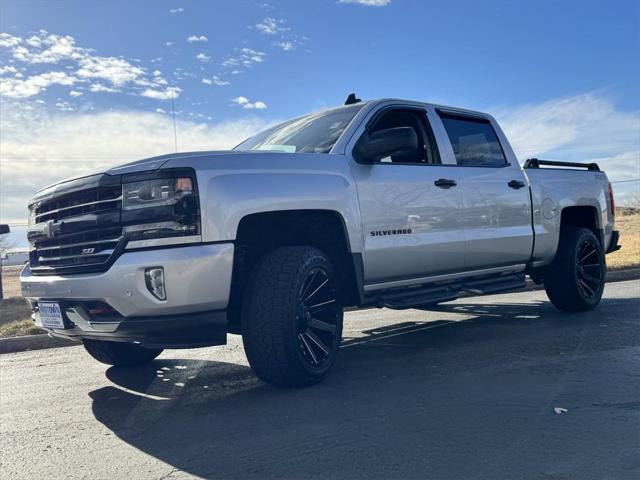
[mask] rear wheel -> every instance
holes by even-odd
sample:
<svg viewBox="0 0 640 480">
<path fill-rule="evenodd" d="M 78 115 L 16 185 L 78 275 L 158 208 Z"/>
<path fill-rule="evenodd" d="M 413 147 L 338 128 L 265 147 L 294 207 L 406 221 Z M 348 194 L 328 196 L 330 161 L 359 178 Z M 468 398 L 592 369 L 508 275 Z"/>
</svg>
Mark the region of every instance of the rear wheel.
<svg viewBox="0 0 640 480">
<path fill-rule="evenodd" d="M 597 306 L 601 299 L 604 288 L 606 273 L 605 256 L 601 244 L 592 231 L 584 228 L 562 228 L 559 246 L 553 263 L 547 267 L 544 276 L 544 286 L 550 301 L 561 310 L 574 312 L 591 310 Z"/>
<path fill-rule="evenodd" d="M 96 340 L 84 339 L 83 344 L 87 352 L 95 359 L 103 363 L 116 366 L 129 366 L 138 365 L 150 362 L 158 356 L 163 350 L 161 349 L 149 349 L 133 343 L 113 342 Z"/>
<path fill-rule="evenodd" d="M 243 302 L 242 321 L 243 342 L 249 363 L 258 377 L 267 382 L 278 386 L 297 387 L 310 385 L 321 381 L 334 364 L 341 340 L 343 316 L 336 275 L 328 258 L 319 250 L 309 247 L 282 247 L 266 255 L 255 268 L 248 283 Z"/>
</svg>

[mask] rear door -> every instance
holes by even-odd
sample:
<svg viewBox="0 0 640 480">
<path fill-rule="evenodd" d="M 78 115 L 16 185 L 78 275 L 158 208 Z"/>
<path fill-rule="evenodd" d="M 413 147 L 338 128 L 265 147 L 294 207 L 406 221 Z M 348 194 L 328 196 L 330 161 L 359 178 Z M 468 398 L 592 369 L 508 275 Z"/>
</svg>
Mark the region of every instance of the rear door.
<svg viewBox="0 0 640 480">
<path fill-rule="evenodd" d="M 531 218 L 531 199 L 527 180 L 515 157 L 498 126 L 488 117 L 465 114 L 454 111 L 438 110 L 438 115 L 449 139 L 461 183 L 462 205 L 462 224 L 465 234 L 464 269 L 469 270 L 525 264 L 530 258 L 533 244 L 533 234 Z"/>
<path fill-rule="evenodd" d="M 462 211 L 462 199 L 458 180 L 459 169 L 442 163 L 436 142 L 423 108 L 403 107 L 386 107 L 372 115 L 367 124 L 370 131 L 404 126 L 413 128 L 419 137 L 419 152 L 415 155 L 404 155 L 394 158 L 388 157 L 375 164 L 359 164 L 354 161 L 352 167 L 357 186 L 364 237 L 364 255 L 365 283 L 372 289 L 411 283 L 413 279 L 459 271 L 464 267 L 464 236 L 461 225 Z M 362 127 L 355 137 L 354 144 L 363 132 Z"/>
</svg>

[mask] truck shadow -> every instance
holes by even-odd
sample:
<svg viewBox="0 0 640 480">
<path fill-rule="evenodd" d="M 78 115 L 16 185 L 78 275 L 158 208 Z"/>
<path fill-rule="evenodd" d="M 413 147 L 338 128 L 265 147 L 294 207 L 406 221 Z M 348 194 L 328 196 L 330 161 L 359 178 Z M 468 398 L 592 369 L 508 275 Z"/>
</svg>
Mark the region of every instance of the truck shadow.
<svg viewBox="0 0 640 480">
<path fill-rule="evenodd" d="M 407 322 L 369 330 L 345 341 L 333 373 L 321 384 L 307 389 L 293 390 L 272 388 L 256 379 L 248 366 L 223 361 L 162 359 L 142 368 L 106 370 L 113 385 L 90 392 L 94 417 L 128 444 L 182 471 L 202 477 L 247 478 L 519 478 L 525 472 L 544 472 L 556 457 L 546 457 L 548 445 L 563 428 L 553 413 L 555 402 L 584 410 L 590 395 L 613 403 L 629 398 L 613 385 L 615 373 L 625 374 L 625 362 L 607 360 L 612 352 L 619 352 L 637 344 L 638 320 L 620 318 L 637 300 L 606 300 L 598 311 L 577 315 L 559 314 L 545 303 L 479 305 L 469 300 L 437 307 L 443 314 L 464 313 L 466 321 Z M 574 433 L 573 445 L 565 446 L 564 454 L 587 458 L 598 433 L 611 418 L 588 417 L 594 422 L 583 433 Z M 624 455 L 632 449 L 635 429 L 632 423 L 609 440 L 607 451 Z M 586 374 L 591 392 L 568 396 L 567 392 L 584 384 Z M 607 335 L 611 322 L 617 322 L 616 335 Z"/>
</svg>

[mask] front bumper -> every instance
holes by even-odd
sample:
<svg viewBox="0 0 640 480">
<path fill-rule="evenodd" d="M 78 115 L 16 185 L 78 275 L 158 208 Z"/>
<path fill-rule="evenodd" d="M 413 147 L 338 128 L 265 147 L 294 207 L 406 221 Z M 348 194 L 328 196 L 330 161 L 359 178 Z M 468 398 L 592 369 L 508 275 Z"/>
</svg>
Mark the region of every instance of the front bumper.
<svg viewBox="0 0 640 480">
<path fill-rule="evenodd" d="M 87 339 L 138 343 L 149 348 L 192 348 L 226 344 L 227 328 L 227 316 L 224 310 L 177 315 L 173 315 L 153 317 L 128 317 L 97 321 L 91 321 L 86 311 L 79 306 L 63 308 L 66 323 L 69 328 L 62 330 L 48 330 L 51 335 L 72 340 Z"/>
<path fill-rule="evenodd" d="M 222 344 L 226 338 L 226 310 L 230 292 L 234 245 L 230 243 L 224 243 L 128 252 L 121 255 L 108 271 L 91 274 L 34 276 L 27 265 L 21 273 L 22 294 L 35 307 L 38 301 L 51 301 L 60 303 L 66 329 L 49 330 L 53 335 L 79 339 L 88 338 L 118 341 L 135 341 L 146 345 L 173 348 Z M 148 267 L 163 267 L 167 299 L 163 301 L 153 296 L 146 286 L 144 272 Z M 84 305 L 89 302 L 102 302 L 115 310 L 116 315 L 109 317 L 91 317 Z"/>
</svg>

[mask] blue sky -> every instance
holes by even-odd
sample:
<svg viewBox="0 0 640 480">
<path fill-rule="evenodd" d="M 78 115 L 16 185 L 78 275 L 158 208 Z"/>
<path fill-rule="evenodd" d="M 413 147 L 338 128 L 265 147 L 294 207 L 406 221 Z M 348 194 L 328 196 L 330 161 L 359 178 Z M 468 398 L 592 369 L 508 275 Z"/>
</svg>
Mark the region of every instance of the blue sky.
<svg viewBox="0 0 640 480">
<path fill-rule="evenodd" d="M 274 121 L 341 103 L 351 90 L 363 98 L 394 97 L 410 98 L 490 111 L 502 122 L 521 157 L 540 155 L 571 159 L 600 160 L 617 180 L 640 177 L 640 33 L 640 4 L 636 1 L 556 1 L 308 0 L 167 0 L 110 2 L 2 0 L 0 4 L 0 78 L 2 110 L 0 149 L 0 218 L 16 222 L 24 216 L 24 205 L 31 191 L 60 178 L 172 149 L 170 126 L 171 96 L 176 100 L 180 149 L 227 147 Z M 637 182 L 619 184 L 622 194 L 638 189 Z"/>
</svg>

